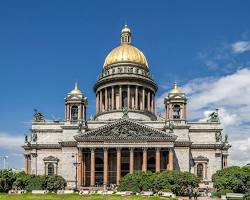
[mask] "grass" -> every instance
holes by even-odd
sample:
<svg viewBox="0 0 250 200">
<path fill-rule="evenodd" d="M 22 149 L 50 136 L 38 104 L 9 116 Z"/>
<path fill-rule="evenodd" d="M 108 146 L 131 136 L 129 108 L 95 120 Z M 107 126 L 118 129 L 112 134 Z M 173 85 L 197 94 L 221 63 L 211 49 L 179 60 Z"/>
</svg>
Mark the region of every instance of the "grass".
<svg viewBox="0 0 250 200">
<path fill-rule="evenodd" d="M 39 195 L 33 195 L 29 193 L 28 194 L 18 195 L 13 195 L 3 194 L 4 193 L 0 194 L 0 200 L 143 200 L 155 200 L 164 199 L 159 197 L 154 196 L 150 197 L 136 196 L 128 196 L 110 195 L 91 195 L 81 196 L 77 194 L 59 195 L 55 194 Z M 163 198 L 166 199 L 168 198 Z"/>
</svg>

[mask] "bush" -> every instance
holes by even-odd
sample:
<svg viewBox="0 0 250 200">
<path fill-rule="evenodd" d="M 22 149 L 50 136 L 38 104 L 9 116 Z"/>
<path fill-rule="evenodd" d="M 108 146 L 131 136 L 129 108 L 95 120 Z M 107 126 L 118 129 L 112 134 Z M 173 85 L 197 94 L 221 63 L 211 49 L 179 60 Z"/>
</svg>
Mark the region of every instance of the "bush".
<svg viewBox="0 0 250 200">
<path fill-rule="evenodd" d="M 36 175 L 32 176 L 31 177 L 28 182 L 27 186 L 24 188 L 28 191 L 37 190 L 42 190 L 46 189 L 46 176 L 34 176 Z"/>
<path fill-rule="evenodd" d="M 18 173 L 16 175 L 16 179 L 13 184 L 12 187 L 16 189 L 25 189 L 25 188 L 28 184 L 29 180 L 33 177 L 30 175 L 28 175 L 23 172 Z"/>
<path fill-rule="evenodd" d="M 60 176 L 48 176 L 46 182 L 46 186 L 47 190 L 51 191 L 55 191 L 63 189 L 65 189 L 65 188 L 67 184 L 64 178 Z"/>
<path fill-rule="evenodd" d="M 226 189 L 225 190 L 221 190 L 217 192 L 217 196 L 221 197 L 222 195 L 226 195 L 227 193 L 231 193 L 234 191 Z"/>
<path fill-rule="evenodd" d="M 250 190 L 250 168 L 248 167 L 240 167 L 234 166 L 232 167 L 227 168 L 217 171 L 212 177 L 212 181 L 214 182 L 214 186 L 218 191 L 229 190 L 235 193 L 245 193 Z"/>
<path fill-rule="evenodd" d="M 144 172 L 137 172 L 133 174 L 128 174 L 121 179 L 120 184 L 118 190 L 121 191 L 127 191 L 140 192 L 144 190 L 151 190 L 155 192 L 162 191 L 171 191 L 177 195 L 181 195 L 185 194 L 186 189 L 190 184 L 193 188 L 194 187 L 198 186 L 199 180 L 196 176 L 188 172 L 170 171 L 165 171 L 160 173 Z"/>
<path fill-rule="evenodd" d="M 135 193 L 137 193 L 141 191 L 139 187 L 139 180 L 137 179 L 138 177 L 133 174 L 126 174 L 128 175 L 124 176 L 120 182 L 120 184 L 118 190 L 119 191 L 131 191 Z"/>
<path fill-rule="evenodd" d="M 37 190 L 43 190 L 47 189 L 50 191 L 54 191 L 58 190 L 63 189 L 66 187 L 66 182 L 64 178 L 60 176 L 44 176 L 28 175 L 23 172 L 16 173 L 10 170 L 0 170 L 0 192 L 7 192 L 11 189 L 13 188 L 18 189 L 24 189 L 28 191 Z"/>
<path fill-rule="evenodd" d="M 250 192 L 249 192 L 245 194 L 243 198 L 243 200 L 250 200 Z"/>
<path fill-rule="evenodd" d="M 12 187 L 13 183 L 16 179 L 16 174 L 10 170 L 0 170 L 0 192 L 8 192 Z"/>
</svg>

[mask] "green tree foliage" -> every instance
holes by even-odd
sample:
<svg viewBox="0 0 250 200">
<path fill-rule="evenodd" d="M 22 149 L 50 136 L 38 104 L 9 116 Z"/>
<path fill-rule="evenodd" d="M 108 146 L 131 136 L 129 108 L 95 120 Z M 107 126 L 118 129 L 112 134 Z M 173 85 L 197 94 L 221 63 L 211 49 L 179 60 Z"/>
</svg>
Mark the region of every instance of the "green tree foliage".
<svg viewBox="0 0 250 200">
<path fill-rule="evenodd" d="M 10 170 L 0 170 L 0 192 L 8 192 L 12 187 L 13 182 L 16 180 L 16 174 Z"/>
<path fill-rule="evenodd" d="M 64 178 L 60 176 L 44 176 L 28 175 L 23 172 L 16 173 L 10 170 L 0 170 L 0 192 L 7 192 L 11 189 L 13 188 L 18 189 L 24 189 L 28 191 L 37 190 L 44 190 L 46 189 L 50 191 L 55 191 L 60 189 L 64 189 L 66 186 L 66 182 Z"/>
<path fill-rule="evenodd" d="M 189 185 L 193 187 L 194 187 L 198 186 L 199 180 L 196 176 L 188 172 L 170 171 L 165 171 L 160 173 L 144 172 L 136 172 L 133 174 L 128 174 L 121 179 L 120 184 L 118 190 L 121 191 L 128 191 L 139 192 L 145 190 L 151 190 L 155 192 L 162 191 L 171 191 L 177 195 L 181 195 L 185 194 L 186 190 L 186 189 Z"/>
<path fill-rule="evenodd" d="M 243 200 L 250 200 L 250 192 L 249 192 L 245 194 L 243 198 Z"/>
<path fill-rule="evenodd" d="M 234 166 L 232 167 L 227 168 L 217 171 L 212 177 L 212 179 L 214 183 L 214 186 L 218 191 L 219 192 L 227 190 L 230 191 L 237 193 L 245 193 L 250 191 L 250 168 L 248 167 L 240 167 Z"/>
<path fill-rule="evenodd" d="M 32 175 L 28 181 L 27 184 L 24 189 L 28 191 L 37 190 L 45 190 L 47 185 L 47 177 L 45 176 L 38 176 Z"/>
<path fill-rule="evenodd" d="M 50 191 L 56 191 L 62 189 L 64 189 L 65 188 L 67 184 L 65 180 L 65 179 L 60 176 L 48 176 L 47 179 L 46 184 L 46 188 Z"/>
</svg>

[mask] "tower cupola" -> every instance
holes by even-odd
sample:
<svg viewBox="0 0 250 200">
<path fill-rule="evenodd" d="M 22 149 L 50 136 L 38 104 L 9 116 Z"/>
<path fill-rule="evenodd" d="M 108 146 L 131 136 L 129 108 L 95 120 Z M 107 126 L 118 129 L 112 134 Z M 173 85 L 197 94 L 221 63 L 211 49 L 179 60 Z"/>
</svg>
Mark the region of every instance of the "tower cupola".
<svg viewBox="0 0 250 200">
<path fill-rule="evenodd" d="M 77 83 L 75 83 L 74 89 L 69 93 L 68 94 L 65 99 L 65 120 L 68 121 L 76 122 L 79 121 L 86 121 L 86 111 L 87 101 L 87 97 L 84 97 L 83 93 L 81 91 L 78 87 Z"/>
<path fill-rule="evenodd" d="M 172 90 L 169 92 L 167 97 L 165 97 L 164 102 L 166 110 L 166 120 L 175 120 L 182 121 L 180 120 L 186 121 L 187 119 L 186 112 L 187 114 L 187 99 L 185 93 L 183 93 L 181 89 L 177 84 L 177 82 L 174 82 Z"/>
</svg>

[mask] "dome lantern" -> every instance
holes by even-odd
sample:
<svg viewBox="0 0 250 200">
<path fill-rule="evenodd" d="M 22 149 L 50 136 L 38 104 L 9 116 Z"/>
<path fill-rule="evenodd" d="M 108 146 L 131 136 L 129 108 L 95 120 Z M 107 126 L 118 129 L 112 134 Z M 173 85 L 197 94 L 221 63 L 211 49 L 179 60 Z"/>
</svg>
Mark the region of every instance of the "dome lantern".
<svg viewBox="0 0 250 200">
<path fill-rule="evenodd" d="M 131 44 L 131 32 L 127 25 L 125 25 L 121 32 L 121 44 Z"/>
<path fill-rule="evenodd" d="M 110 66 L 114 64 L 118 64 L 129 63 L 137 65 L 145 70 L 149 71 L 148 70 L 148 64 L 146 58 L 143 53 L 138 48 L 134 47 L 131 43 L 131 32 L 127 25 L 125 25 L 121 32 L 121 44 L 117 47 L 112 50 L 107 56 L 104 62 L 103 68 L 105 69 L 105 70 L 110 68 Z"/>
</svg>

